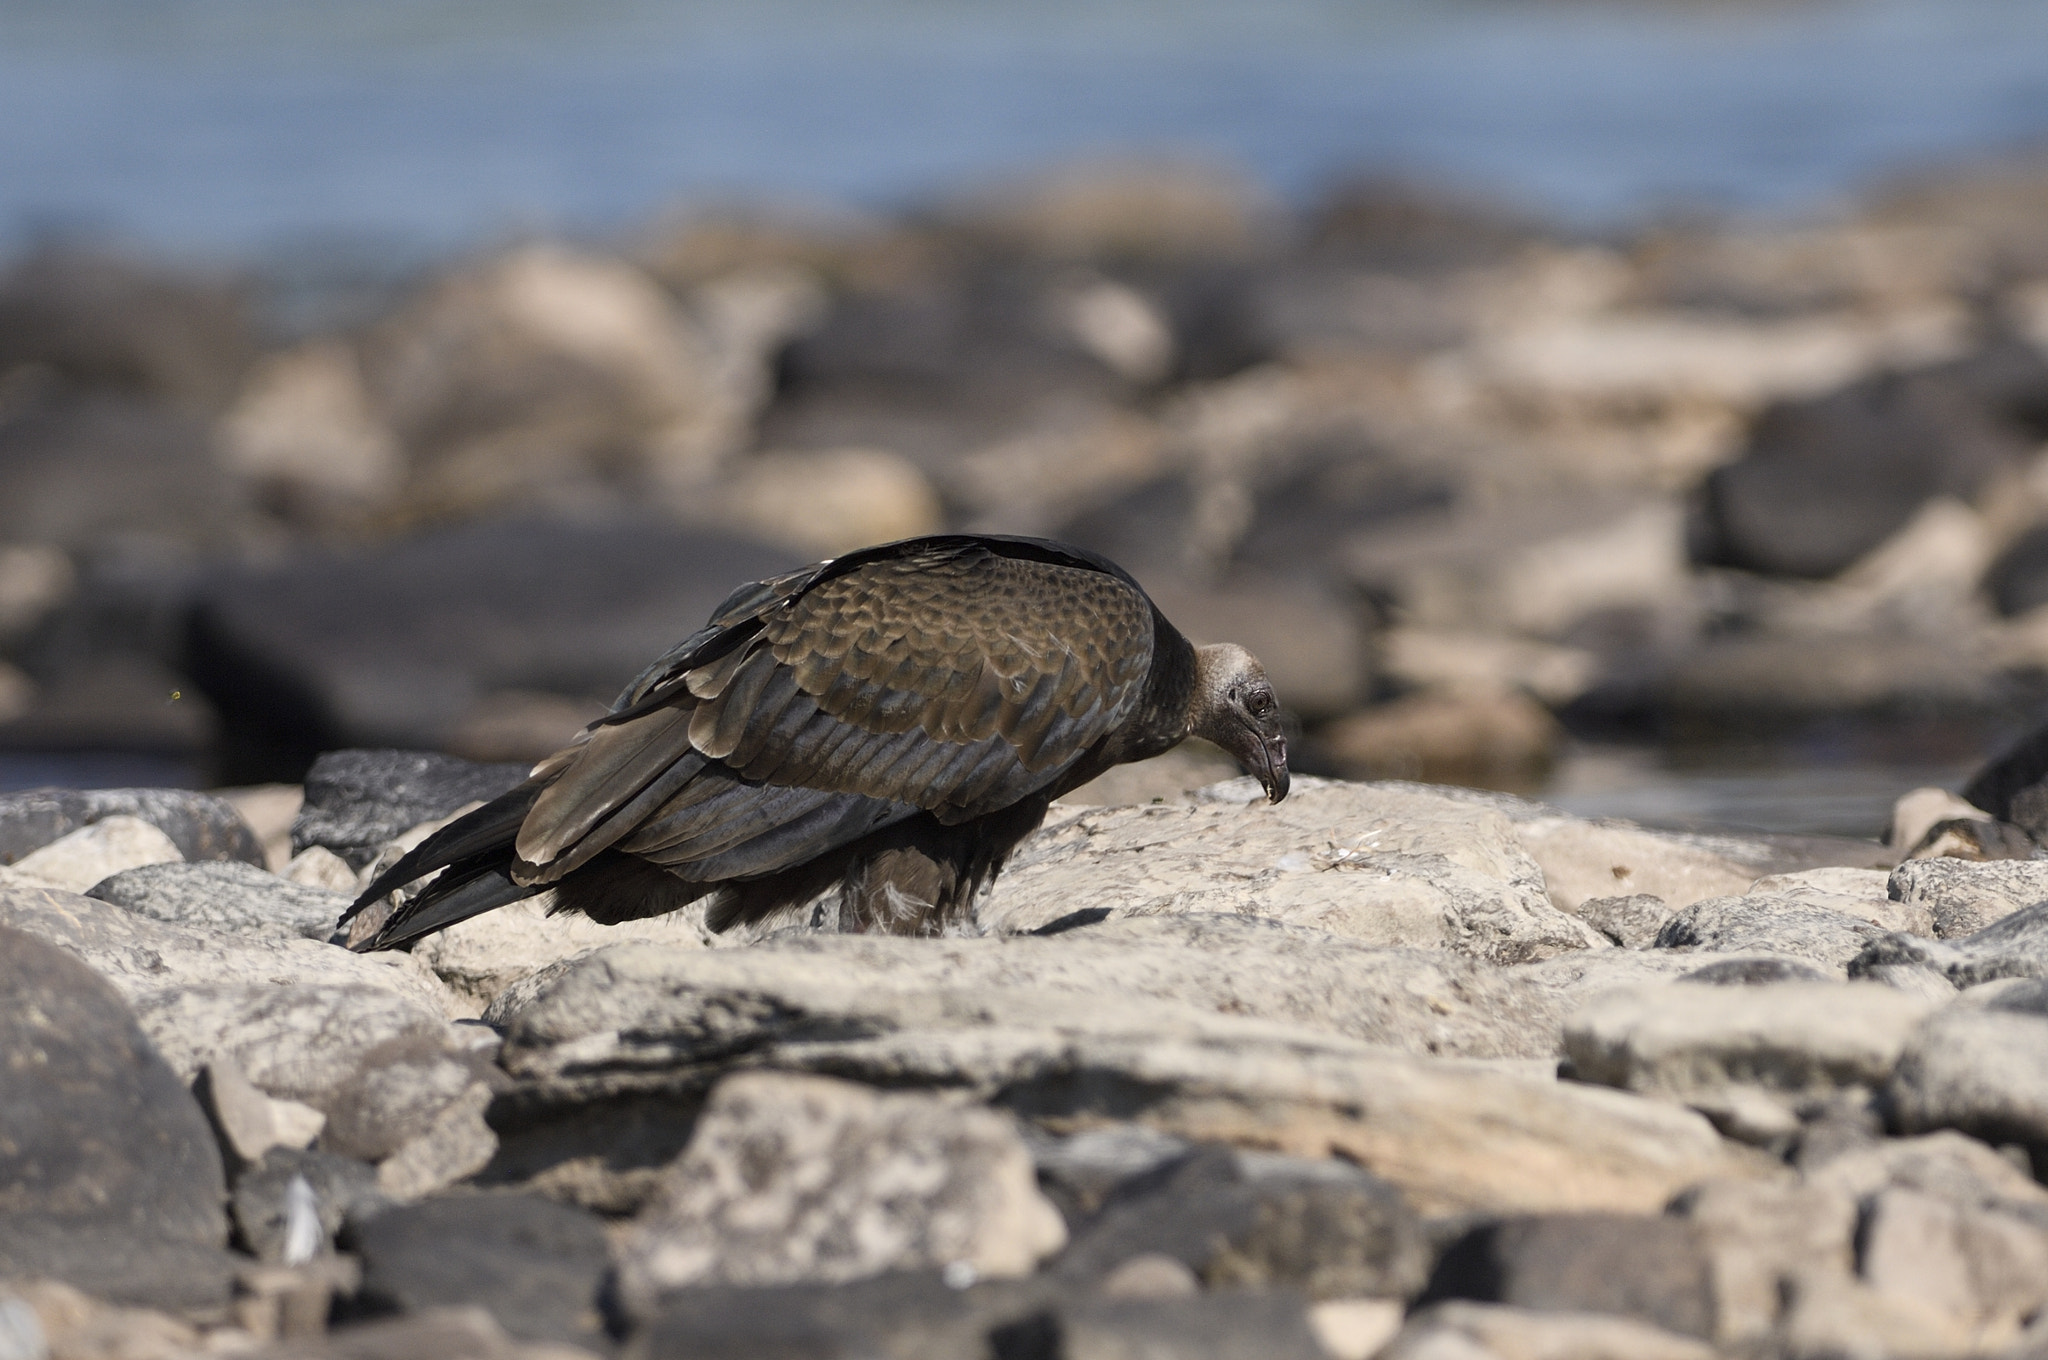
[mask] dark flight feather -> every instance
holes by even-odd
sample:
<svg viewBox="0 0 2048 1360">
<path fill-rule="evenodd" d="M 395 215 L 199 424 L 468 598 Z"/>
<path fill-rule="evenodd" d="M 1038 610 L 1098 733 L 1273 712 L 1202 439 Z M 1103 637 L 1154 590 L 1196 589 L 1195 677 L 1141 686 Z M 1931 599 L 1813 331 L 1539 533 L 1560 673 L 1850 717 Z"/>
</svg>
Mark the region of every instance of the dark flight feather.
<svg viewBox="0 0 2048 1360">
<path fill-rule="evenodd" d="M 442 871 L 394 911 L 366 948 L 388 947 L 547 888 L 558 908 L 625 920 L 712 894 L 706 922 L 716 931 L 800 904 L 838 884 L 840 928 L 932 932 L 965 918 L 975 894 L 1058 795 L 1118 762 L 1158 754 L 1188 734 L 1197 656 L 1127 573 L 1095 555 L 1044 540 L 954 534 L 882 545 L 735 590 L 709 622 L 637 675 L 610 712 L 511 793 L 441 830 L 379 877 L 349 914 L 411 881 Z"/>
</svg>

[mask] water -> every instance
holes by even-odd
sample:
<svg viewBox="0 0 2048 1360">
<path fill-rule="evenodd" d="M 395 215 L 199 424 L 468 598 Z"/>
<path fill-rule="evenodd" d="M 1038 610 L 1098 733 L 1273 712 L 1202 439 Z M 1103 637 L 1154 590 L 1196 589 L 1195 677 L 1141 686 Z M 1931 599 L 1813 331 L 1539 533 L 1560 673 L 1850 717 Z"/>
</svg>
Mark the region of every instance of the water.
<svg viewBox="0 0 2048 1360">
<path fill-rule="evenodd" d="M 1773 210 L 1806 207 L 1898 169 L 2048 140 L 2048 6 L 2037 0 L 1814 0 L 1810 3 L 1569 4 L 1527 0 L 1136 0 L 1113 4 L 974 0 L 600 0 L 578 5 L 512 0 L 8 0 L 0 6 L 0 249 L 55 231 L 92 230 L 162 249 L 231 258 L 325 243 L 407 257 L 525 231 L 615 232 L 681 200 L 759 196 L 886 207 L 1046 161 L 1130 151 L 1191 154 L 1239 166 L 1280 195 L 1298 198 L 1351 169 L 1399 169 L 1450 180 L 1584 222 L 1611 222 L 1672 204 Z"/>
</svg>

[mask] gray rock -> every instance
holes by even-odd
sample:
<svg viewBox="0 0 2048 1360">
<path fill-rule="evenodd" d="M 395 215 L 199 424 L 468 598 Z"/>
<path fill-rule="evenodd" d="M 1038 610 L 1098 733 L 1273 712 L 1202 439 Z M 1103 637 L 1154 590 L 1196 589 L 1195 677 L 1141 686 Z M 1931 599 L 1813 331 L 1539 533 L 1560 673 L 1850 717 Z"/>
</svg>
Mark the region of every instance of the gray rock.
<svg viewBox="0 0 2048 1360">
<path fill-rule="evenodd" d="M 1728 952 L 1771 952 L 1808 960 L 1834 976 L 1841 976 L 1846 965 L 1872 940 L 1884 934 L 1881 928 L 1864 919 L 1785 895 L 1770 894 L 1705 899 L 1677 913 L 1658 931 L 1656 948 L 1699 948 Z"/>
<path fill-rule="evenodd" d="M 2011 1345 L 2048 1300 L 2048 1232 L 2011 1214 L 1954 1204 L 1921 1191 L 1893 1187 L 1876 1194 L 1866 1205 L 1859 1239 L 1860 1273 L 1870 1288 L 1905 1307 L 1935 1312 L 1958 1333 L 1972 1338 L 1980 1352 Z"/>
<path fill-rule="evenodd" d="M 662 1296 L 660 1313 L 636 1332 L 625 1353 L 635 1360 L 906 1360 L 939 1360 L 1004 1352 L 991 1345 L 991 1334 L 1028 1340 L 1037 1334 L 1029 1326 L 1060 1294 L 1044 1276 L 1022 1281 L 985 1281 L 958 1288 L 935 1272 L 900 1272 L 834 1285 L 794 1285 L 752 1288 L 709 1286 L 677 1290 Z"/>
<path fill-rule="evenodd" d="M 1758 875 L 1754 867 L 1680 836 L 1648 830 L 1620 821 L 1594 821 L 1557 814 L 1517 818 L 1514 833 L 1541 867 L 1551 900 L 1562 909 L 1584 914 L 1583 903 L 1617 894 L 1655 896 L 1675 911 L 1705 898 L 1741 894 Z"/>
<path fill-rule="evenodd" d="M 329 1113 L 329 1101 L 383 1045 L 410 1039 L 434 1043 L 447 1031 L 444 1019 L 402 994 L 364 986 L 246 984 L 160 992 L 145 998 L 137 1009 L 143 1024 L 175 1069 L 188 1076 L 212 1061 L 234 1062 L 257 1088 L 272 1096 L 306 1103 Z"/>
<path fill-rule="evenodd" d="M 506 691 L 553 694 L 597 715 L 637 671 L 709 616 L 734 586 L 802 565 L 794 554 L 716 530 L 684 530 L 655 517 L 628 515 L 590 523 L 541 516 L 474 521 L 351 552 L 308 553 L 292 561 L 218 572 L 198 591 L 189 626 L 186 664 L 222 713 L 227 778 L 240 782 L 296 777 L 319 753 L 353 746 L 429 750 L 446 746 Z M 354 848 L 375 844 L 357 830 L 348 833 Z M 294 849 L 325 841 L 295 833 Z M 574 717 L 550 744 L 574 734 Z M 446 812 L 412 816 L 405 826 Z"/>
<path fill-rule="evenodd" d="M 277 1100 L 256 1089 L 232 1062 L 217 1059 L 201 1069 L 192 1089 L 213 1125 L 231 1176 L 275 1147 L 300 1148 L 308 1147 L 326 1124 L 325 1114 L 301 1103 Z"/>
<path fill-rule="evenodd" d="M 587 1360 L 587 1351 L 567 1349 L 557 1343 L 521 1344 L 506 1334 L 485 1310 L 475 1307 L 435 1308 L 415 1315 L 338 1328 L 323 1336 L 284 1343 L 268 1348 L 267 1360 L 390 1360 L 554 1360 Z"/>
<path fill-rule="evenodd" d="M 1779 983 L 1808 981 L 1817 982 L 1830 981 L 1829 975 L 1808 964 L 1778 956 L 1740 956 L 1718 960 L 1680 974 L 1678 980 L 1713 986 L 1766 986 Z"/>
<path fill-rule="evenodd" d="M 330 1116 L 321 1143 L 328 1150 L 369 1161 L 380 1161 L 425 1132 L 442 1110 L 482 1077 L 475 1062 L 448 1051 L 439 1030 L 409 1030 L 359 1053 L 353 1073 L 321 1096 Z"/>
<path fill-rule="evenodd" d="M 302 1180 L 311 1192 L 313 1208 L 325 1243 L 330 1244 L 351 1214 L 382 1207 L 383 1200 L 376 1190 L 376 1170 L 369 1164 L 322 1150 L 275 1149 L 236 1178 L 230 1207 L 240 1244 L 262 1262 L 283 1262 L 290 1224 L 289 1198 L 293 1181 Z"/>
<path fill-rule="evenodd" d="M 2017 1012 L 1957 1006 L 1933 1015 L 1912 1035 L 1900 1059 L 1889 1091 L 1894 1120 L 1905 1133 L 1954 1128 L 1994 1143 L 2019 1142 L 2048 1153 L 2048 1018 Z"/>
<path fill-rule="evenodd" d="M 1438 1262 L 1423 1299 L 1425 1303 L 1461 1299 L 1549 1311 L 1592 1312 L 1630 1317 L 1679 1334 L 1709 1338 L 1715 1327 L 1712 1271 L 1701 1233 L 1693 1223 L 1673 1217 L 1605 1214 L 1565 1214 L 1513 1218 L 1479 1226 L 1451 1245 Z"/>
<path fill-rule="evenodd" d="M 1077 1280 L 1102 1280 L 1128 1261 L 1157 1254 L 1176 1259 L 1212 1288 L 1291 1289 L 1317 1299 L 1410 1297 L 1422 1287 L 1428 1273 L 1428 1248 L 1421 1223 L 1392 1186 L 1348 1164 L 1245 1154 L 1215 1147 L 1198 1151 L 1121 1186 L 1060 1257 L 1054 1270 Z"/>
<path fill-rule="evenodd" d="M 859 1279 L 893 1269 L 961 1267 L 978 1276 L 1023 1276 L 1066 1240 L 1058 1212 L 1038 1193 L 1028 1153 L 1008 1117 L 925 1094 L 888 1094 L 828 1079 L 762 1073 L 733 1076 L 719 1085 L 698 1122 L 689 1147 L 620 1245 L 619 1290 L 630 1309 L 645 1316 L 663 1290 L 699 1283 L 766 1284 Z"/>
<path fill-rule="evenodd" d="M 391 993 L 430 1013 L 447 1014 L 456 1003 L 447 991 L 422 965 L 403 954 L 359 955 L 308 940 L 240 939 L 157 922 L 112 904 L 55 889 L 0 888 L 0 924 L 23 930 L 80 958 L 114 985 L 132 1003 L 143 1006 L 159 995 L 194 988 L 227 990 L 242 986 L 275 989 L 302 986 L 360 988 Z M 188 1075 L 197 1070 L 198 1061 L 179 1068 Z"/>
<path fill-rule="evenodd" d="M 481 764 L 431 752 L 388 750 L 341 750 L 322 754 L 304 776 L 305 799 L 291 829 L 291 849 L 295 856 L 316 845 L 336 854 L 357 871 L 368 865 L 387 842 L 420 823 L 444 818 L 469 803 L 489 801 L 524 780 L 527 768 L 514 764 Z"/>
<path fill-rule="evenodd" d="M 1847 1279 L 1855 1265 L 1854 1238 L 1858 1220 L 1856 1197 L 1835 1186 L 1805 1183 L 1710 1181 L 1687 1191 L 1672 1204 L 1670 1212 L 1695 1226 L 1710 1264 L 1716 1321 L 1712 1339 L 1726 1346 L 1754 1345 L 1769 1335 L 1782 1321 L 1786 1301 L 1803 1281 L 1819 1276 Z"/>
<path fill-rule="evenodd" d="M 1850 976 L 1876 976 L 1889 969 L 1921 970 L 1939 974 L 1957 987 L 1969 987 L 2003 978 L 2048 978 L 2048 900 L 2015 912 L 1969 935 L 1943 941 L 1928 940 L 1905 934 L 1886 934 L 1871 941 L 1849 964 Z"/>
<path fill-rule="evenodd" d="M 1178 1159 L 1190 1150 L 1186 1142 L 1139 1125 L 1126 1124 L 1087 1130 L 1061 1138 L 1027 1126 L 1024 1131 L 1036 1165 L 1040 1188 L 1062 1213 L 1071 1230 L 1100 1211 L 1112 1192 L 1119 1186 Z"/>
<path fill-rule="evenodd" d="M 1454 1301 L 1423 1308 L 1412 1315 L 1396 1339 L 1376 1355 L 1376 1360 L 1542 1360 L 1568 1355 L 1573 1360 L 1714 1360 L 1718 1352 L 1706 1343 L 1629 1318 L 1607 1314 L 1522 1308 Z"/>
<path fill-rule="evenodd" d="M 1565 1052 L 1576 1078 L 1679 1100 L 1708 1115 L 1724 1133 L 1763 1143 L 1798 1131 L 1798 1114 L 1845 1089 L 1878 1090 L 1889 1080 L 1909 1037 L 1934 1004 L 1918 997 L 1870 984 L 1792 983 L 1739 989 L 1682 985 L 1605 993 L 1576 1013 L 1565 1027 Z"/>
<path fill-rule="evenodd" d="M 138 818 L 118 814 L 99 820 L 34 851 L 0 873 L 0 882 L 20 886 L 42 886 L 83 893 L 105 878 L 132 868 L 177 861 L 181 858 L 175 844 L 157 828 Z"/>
<path fill-rule="evenodd" d="M 1943 940 L 1971 935 L 2026 907 L 2048 900 L 2048 861 L 2014 860 L 1975 862 L 1957 858 L 1941 857 L 1909 860 L 1893 871 L 1889 879 L 1890 893 L 1902 902 L 1924 905 L 1930 913 L 1934 934 Z"/>
<path fill-rule="evenodd" d="M 1300 779 L 1287 803 L 1265 806 L 1252 780 L 1214 785 L 1191 803 L 1061 810 L 1018 851 L 977 914 L 983 928 L 1008 934 L 1041 929 L 1083 910 L 1112 917 L 1224 912 L 1300 925 L 1378 946 L 1441 948 L 1492 963 L 1521 962 L 1606 943 L 1583 922 L 1554 908 L 1544 888 L 1542 872 L 1522 849 L 1508 820 L 1489 808 L 1405 787 Z"/>
<path fill-rule="evenodd" d="M 327 940 L 351 899 L 339 893 L 295 883 L 240 861 L 156 864 L 122 871 L 89 888 L 86 895 L 127 909 L 148 918 L 193 929 L 250 938 Z"/>
<path fill-rule="evenodd" d="M 512 1337 L 530 1341 L 554 1341 L 603 1349 L 597 1291 L 609 1264 L 603 1222 L 592 1214 L 531 1195 L 483 1194 L 439 1199 L 355 1215 L 349 1223 L 344 1241 L 362 1259 L 363 1275 L 357 1304 L 370 1310 L 417 1313 L 438 1307 L 469 1305 L 481 1307 Z"/>
<path fill-rule="evenodd" d="M 499 1140 L 484 1116 L 492 1100 L 490 1086 L 476 1081 L 441 1108 L 422 1132 L 399 1146 L 378 1168 L 378 1189 L 387 1196 L 402 1203 L 438 1193 L 483 1171 L 495 1156 Z"/>
<path fill-rule="evenodd" d="M 1116 1360 L 1131 1356 L 1160 1356 L 1183 1360 L 1325 1360 L 1327 1354 L 1311 1329 L 1300 1298 L 1286 1293 L 1235 1292 L 1187 1299 L 1145 1300 L 1076 1297 L 1060 1299 L 1039 1315 L 995 1332 L 991 1340 L 999 1360 Z"/>
<path fill-rule="evenodd" d="M 1614 943 L 1625 948 L 1640 949 L 1652 947 L 1662 926 L 1675 912 L 1663 898 L 1647 893 L 1637 893 L 1625 896 L 1586 898 L 1571 910 Z"/>
<path fill-rule="evenodd" d="M 219 1251 L 227 1239 L 222 1162 L 204 1114 L 148 1040 L 118 992 L 67 953 L 17 931 L 0 927 L 0 1048 L 0 1276 L 53 1275 L 93 1292 L 131 1302 L 191 1302 L 196 1296 L 224 1298 L 228 1273 Z"/>
<path fill-rule="evenodd" d="M 260 867 L 266 863 L 261 843 L 235 808 L 224 799 L 188 790 L 143 788 L 82 790 L 44 789 L 0 795 L 0 863 L 12 864 L 38 848 L 109 816 L 132 816 L 149 823 L 168 835 L 186 861 L 236 861 Z"/>
<path fill-rule="evenodd" d="M 501 1059 L 530 1100 L 559 1105 L 661 1090 L 685 1097 L 727 1062 L 834 1073 L 892 1087 L 938 1085 L 997 1099 L 1061 1132 L 1132 1119 L 1171 1135 L 1268 1147 L 1316 1159 L 1341 1154 L 1396 1182 L 1424 1212 L 1455 1208 L 1654 1207 L 1701 1175 L 1756 1171 L 1691 1112 L 1617 1093 L 1469 1064 L 1420 1060 L 1307 1025 L 1229 1013 L 1260 996 L 1233 976 L 1249 951 L 1226 952 L 1226 964 L 1192 950 L 1105 950 L 1091 963 L 1078 949 L 1087 932 L 1047 939 L 908 941 L 816 935 L 745 950 L 675 952 L 642 945 L 615 946 L 568 962 L 506 992 L 490 1013 L 508 1036 Z M 1518 1043 L 1550 1049 L 1575 979 L 1530 986 L 1543 1018 Z M 1144 992 L 1202 976 L 1227 985 L 1216 1011 Z M 1407 968 L 1388 976 L 1418 984 L 1409 1002 L 1457 1009 L 1458 995 Z M 1360 996 L 1376 985 L 1341 971 L 1320 995 Z M 1644 966 L 1651 955 L 1611 949 L 1600 954 Z M 1174 923 L 1111 922 L 1107 929 Z M 1244 942 L 1242 928 L 1216 938 Z"/>
</svg>

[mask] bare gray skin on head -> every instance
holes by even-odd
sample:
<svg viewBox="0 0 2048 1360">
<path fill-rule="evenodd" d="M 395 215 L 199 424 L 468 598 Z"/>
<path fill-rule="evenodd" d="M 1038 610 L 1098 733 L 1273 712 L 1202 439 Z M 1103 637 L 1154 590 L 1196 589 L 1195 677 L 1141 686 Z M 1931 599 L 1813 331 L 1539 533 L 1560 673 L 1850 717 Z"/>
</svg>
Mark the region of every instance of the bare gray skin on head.
<svg viewBox="0 0 2048 1360">
<path fill-rule="evenodd" d="M 1234 757 L 1262 785 L 1273 804 L 1284 799 L 1290 786 L 1286 745 L 1278 703 L 1264 669 L 1252 654 L 1240 646 L 1225 643 L 1196 648 L 1196 680 L 1189 704 L 1188 733 L 1212 742 Z"/>
</svg>

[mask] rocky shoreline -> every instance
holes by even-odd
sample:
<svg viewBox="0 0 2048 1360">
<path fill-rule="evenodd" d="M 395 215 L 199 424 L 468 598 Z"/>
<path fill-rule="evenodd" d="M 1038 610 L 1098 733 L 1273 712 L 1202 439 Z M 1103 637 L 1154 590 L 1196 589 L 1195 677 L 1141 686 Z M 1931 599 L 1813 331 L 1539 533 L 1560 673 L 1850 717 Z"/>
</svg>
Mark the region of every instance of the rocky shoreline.
<svg viewBox="0 0 2048 1360">
<path fill-rule="evenodd" d="M 149 790 L 0 796 L 0 995 L 0 1357 L 31 1357 L 762 1357 L 1643 1357 L 2030 1356 L 2042 1353 L 2048 1293 L 2048 859 L 1983 857 L 1982 845 L 2032 845 L 2029 829 L 1946 795 L 1902 799 L 1895 844 L 1743 833 L 1687 835 L 1578 818 L 1511 796 L 1432 786 L 1305 779 L 1276 807 L 1247 779 L 1173 793 L 1174 765 L 1136 771 L 1165 792 L 1124 804 L 1060 804 L 980 908 L 977 932 L 932 941 L 800 932 L 713 938 L 688 914 L 608 928 L 510 907 L 431 937 L 410 954 L 356 955 L 338 946 L 334 918 L 365 873 L 518 771 L 402 752 L 338 752 L 315 764 L 303 799 Z M 2024 746 L 1980 778 L 2025 822 L 2041 777 Z"/>
</svg>

